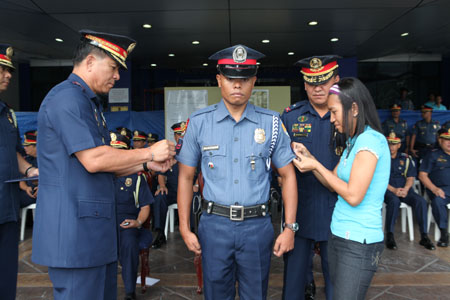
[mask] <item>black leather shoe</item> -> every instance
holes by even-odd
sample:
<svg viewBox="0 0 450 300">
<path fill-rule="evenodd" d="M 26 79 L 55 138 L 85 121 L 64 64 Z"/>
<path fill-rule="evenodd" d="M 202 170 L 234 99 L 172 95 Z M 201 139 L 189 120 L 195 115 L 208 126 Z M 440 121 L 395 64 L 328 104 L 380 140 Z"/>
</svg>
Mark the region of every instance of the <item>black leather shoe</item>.
<svg viewBox="0 0 450 300">
<path fill-rule="evenodd" d="M 397 246 L 395 241 L 393 233 L 389 232 L 388 232 L 386 236 L 386 247 L 389 249 L 393 250 L 397 250 Z"/>
<path fill-rule="evenodd" d="M 161 247 L 165 242 L 166 244 L 166 239 L 164 233 L 159 231 L 152 245 L 153 250 L 154 249 L 157 249 Z"/>
<path fill-rule="evenodd" d="M 437 243 L 437 246 L 442 247 L 448 247 L 449 239 L 448 232 L 442 232 L 442 229 L 441 231 L 441 237 Z"/>
<path fill-rule="evenodd" d="M 124 299 L 125 300 L 136 300 L 136 296 L 135 292 L 131 293 L 127 293 Z"/>
<path fill-rule="evenodd" d="M 315 299 L 316 289 L 315 283 L 313 280 L 312 282 L 306 285 L 305 288 L 305 300 L 313 300 Z"/>
<path fill-rule="evenodd" d="M 431 250 L 435 250 L 435 246 L 431 241 L 428 236 L 424 235 L 426 236 L 423 236 L 419 243 L 421 245 L 425 247 L 426 249 Z"/>
</svg>

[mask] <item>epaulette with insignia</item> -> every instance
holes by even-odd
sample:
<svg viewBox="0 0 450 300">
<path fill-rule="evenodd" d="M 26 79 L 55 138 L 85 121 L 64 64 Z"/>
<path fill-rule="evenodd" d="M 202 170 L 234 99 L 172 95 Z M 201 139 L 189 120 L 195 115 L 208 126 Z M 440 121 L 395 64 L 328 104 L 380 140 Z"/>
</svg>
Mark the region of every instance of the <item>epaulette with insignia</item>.
<svg viewBox="0 0 450 300">
<path fill-rule="evenodd" d="M 409 156 L 408 154 L 402 152 L 400 155 L 406 158 L 410 157 Z"/>
<path fill-rule="evenodd" d="M 285 113 L 287 113 L 293 110 L 298 109 L 302 107 L 309 102 L 307 100 L 303 100 L 291 105 L 284 110 Z"/>
<path fill-rule="evenodd" d="M 219 104 L 215 104 L 198 110 L 192 113 L 192 115 L 190 117 L 191 119 L 196 116 L 213 111 L 217 109 L 217 105 Z"/>
</svg>

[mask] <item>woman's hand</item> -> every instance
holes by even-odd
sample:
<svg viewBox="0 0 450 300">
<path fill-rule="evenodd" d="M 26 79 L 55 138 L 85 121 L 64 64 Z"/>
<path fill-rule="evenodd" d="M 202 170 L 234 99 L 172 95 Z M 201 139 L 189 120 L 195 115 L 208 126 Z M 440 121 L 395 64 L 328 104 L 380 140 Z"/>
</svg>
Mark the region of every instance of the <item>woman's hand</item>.
<svg viewBox="0 0 450 300">
<path fill-rule="evenodd" d="M 296 142 L 292 142 L 291 145 L 292 148 L 295 153 L 297 153 L 297 151 L 300 151 L 303 155 L 307 157 L 311 157 L 314 158 L 314 157 L 305 146 L 301 143 Z"/>
<path fill-rule="evenodd" d="M 315 170 L 316 168 L 317 160 L 313 157 L 308 157 L 302 154 L 300 150 L 294 152 L 297 156 L 297 158 L 293 160 L 294 165 L 296 166 L 299 171 L 303 173 Z"/>
</svg>

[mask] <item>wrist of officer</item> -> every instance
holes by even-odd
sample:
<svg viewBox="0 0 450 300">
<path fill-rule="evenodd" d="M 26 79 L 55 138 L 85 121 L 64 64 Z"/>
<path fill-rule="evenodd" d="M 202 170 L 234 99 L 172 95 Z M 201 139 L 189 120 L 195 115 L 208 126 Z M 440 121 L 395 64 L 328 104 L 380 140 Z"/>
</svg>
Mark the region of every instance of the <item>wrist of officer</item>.
<svg viewBox="0 0 450 300">
<path fill-rule="evenodd" d="M 24 174 L 25 174 L 26 177 L 28 177 L 28 172 L 33 168 L 35 167 L 31 165 L 32 166 L 30 166 L 26 169 Z"/>
<path fill-rule="evenodd" d="M 137 228 L 141 228 L 143 223 L 138 219 L 136 219 L 136 220 L 139 225 Z"/>
</svg>

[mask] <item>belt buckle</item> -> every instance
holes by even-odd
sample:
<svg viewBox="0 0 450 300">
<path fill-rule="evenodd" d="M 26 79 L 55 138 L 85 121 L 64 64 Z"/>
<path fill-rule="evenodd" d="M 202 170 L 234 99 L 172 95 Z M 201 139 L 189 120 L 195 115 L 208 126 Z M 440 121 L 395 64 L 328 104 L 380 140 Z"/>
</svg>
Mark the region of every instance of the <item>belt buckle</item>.
<svg viewBox="0 0 450 300">
<path fill-rule="evenodd" d="M 244 206 L 238 205 L 230 205 L 230 220 L 235 221 L 243 221 L 244 219 Z M 239 213 L 238 209 L 239 211 L 240 209 L 240 215 Z"/>
</svg>

